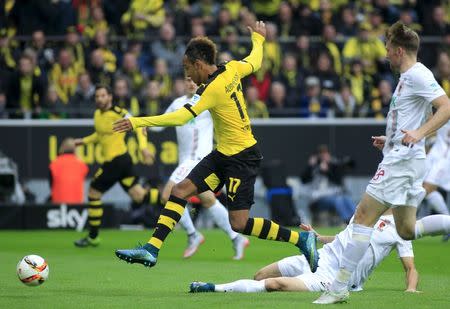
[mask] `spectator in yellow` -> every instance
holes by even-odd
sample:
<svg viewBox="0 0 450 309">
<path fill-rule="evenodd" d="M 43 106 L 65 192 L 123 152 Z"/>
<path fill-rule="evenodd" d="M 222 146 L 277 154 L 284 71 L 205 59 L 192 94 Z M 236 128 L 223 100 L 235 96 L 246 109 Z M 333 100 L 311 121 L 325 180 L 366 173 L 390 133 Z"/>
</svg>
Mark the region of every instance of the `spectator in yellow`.
<svg viewBox="0 0 450 309">
<path fill-rule="evenodd" d="M 378 119 L 385 119 L 389 111 L 390 104 L 392 96 L 392 87 L 390 83 L 386 80 L 381 80 L 378 85 L 377 90 L 373 92 L 377 95 L 375 95 L 371 102 L 369 111 L 368 116 Z"/>
<path fill-rule="evenodd" d="M 130 82 L 131 92 L 135 95 L 140 94 L 144 87 L 146 83 L 146 78 L 145 76 L 138 66 L 137 61 L 136 55 L 131 52 L 127 52 L 123 57 L 121 70 L 119 70 L 115 75 L 121 76 L 125 76 Z"/>
<path fill-rule="evenodd" d="M 266 105 L 263 101 L 259 100 L 258 96 L 259 96 L 257 88 L 253 86 L 249 86 L 246 90 L 245 95 L 247 106 L 247 111 L 249 118 L 253 119 L 254 118 L 269 118 L 269 114 Z"/>
<path fill-rule="evenodd" d="M 160 96 L 160 84 L 156 81 L 152 80 L 148 82 L 144 94 L 141 100 L 142 114 L 152 116 L 161 114 L 166 108 L 165 104 L 168 103 Z"/>
<path fill-rule="evenodd" d="M 342 70 L 341 53 L 339 48 L 335 42 L 336 36 L 336 30 L 333 24 L 328 24 L 324 25 L 322 33 L 322 39 L 319 45 L 319 49 L 323 50 L 327 50 L 332 58 L 333 62 L 334 70 L 337 74 L 341 74 Z"/>
<path fill-rule="evenodd" d="M 116 71 L 117 63 L 117 59 L 115 55 L 111 49 L 108 44 L 108 41 L 107 32 L 103 30 L 99 30 L 95 35 L 94 41 L 95 40 L 94 44 L 98 50 L 99 49 L 102 52 L 104 61 L 105 61 L 105 69 L 109 72 L 113 73 Z"/>
<path fill-rule="evenodd" d="M 129 38 L 140 39 L 144 38 L 146 31 L 150 28 L 157 29 L 163 24 L 165 20 L 165 16 L 164 1 L 160 0 L 132 0 L 130 4 L 129 8 L 123 15 L 121 19 L 122 23 L 126 29 L 125 31 Z"/>
<path fill-rule="evenodd" d="M 139 102 L 136 96 L 133 95 L 130 91 L 129 81 L 124 77 L 117 77 L 114 83 L 113 96 L 113 104 L 118 106 L 127 110 L 134 116 L 140 116 L 140 109 Z"/>
<path fill-rule="evenodd" d="M 355 58 L 359 58 L 362 60 L 364 71 L 370 74 L 375 74 L 377 70 L 377 61 L 383 62 L 385 58 L 386 52 L 385 47 L 383 43 L 379 38 L 375 37 L 370 34 L 371 28 L 370 24 L 366 23 L 361 23 L 359 26 L 358 33 L 357 37 L 353 37 L 348 40 L 345 44 L 343 50 L 343 54 L 344 60 L 348 63 Z"/>
<path fill-rule="evenodd" d="M 238 19 L 240 11 L 241 11 L 242 7 L 242 1 L 240 0 L 224 0 L 222 4 L 222 8 L 226 8 L 230 12 L 232 20 L 235 21 Z"/>
<path fill-rule="evenodd" d="M 108 32 L 109 30 L 108 24 L 104 16 L 104 14 L 103 10 L 101 6 L 93 6 L 91 9 L 91 19 L 86 26 L 83 33 L 90 39 L 93 39 L 95 35 L 98 31 L 103 31 Z"/>
<path fill-rule="evenodd" d="M 85 63 L 84 48 L 81 42 L 80 41 L 80 37 L 75 27 L 74 26 L 70 26 L 67 30 L 65 40 L 65 48 L 69 50 L 72 54 L 73 60 L 74 58 L 74 63 L 79 71 L 79 72 L 83 72 L 85 69 Z"/>
<path fill-rule="evenodd" d="M 76 65 L 74 64 L 71 52 L 66 49 L 61 49 L 58 58 L 58 62 L 54 64 L 49 75 L 49 83 L 54 86 L 60 100 L 66 105 L 69 101 L 69 100 L 74 94 L 76 90 L 78 82 L 78 76 L 79 72 Z"/>
<path fill-rule="evenodd" d="M 437 80 L 444 90 L 449 97 L 450 95 L 450 57 L 448 53 L 444 51 L 440 51 L 438 55 L 437 63 L 435 71 L 435 75 Z"/>
<path fill-rule="evenodd" d="M 359 117 L 365 117 L 367 113 L 369 103 L 372 95 L 373 86 L 373 80 L 369 74 L 364 73 L 361 60 L 356 58 L 351 61 L 350 68 L 350 73 L 346 74 L 344 79 L 347 85 L 348 84 L 356 102 Z"/>
<path fill-rule="evenodd" d="M 168 71 L 168 69 L 167 62 L 163 59 L 159 58 L 155 60 L 155 68 L 154 73 L 150 79 L 159 82 L 160 96 L 165 98 L 171 95 L 172 83 L 172 78 Z"/>
<path fill-rule="evenodd" d="M 266 29 L 267 33 L 266 35 L 266 39 L 264 43 L 264 56 L 265 60 L 268 60 L 271 65 L 270 70 L 274 75 L 278 75 L 281 65 L 281 47 L 278 41 L 278 30 L 276 24 L 272 23 L 266 23 Z"/>
</svg>

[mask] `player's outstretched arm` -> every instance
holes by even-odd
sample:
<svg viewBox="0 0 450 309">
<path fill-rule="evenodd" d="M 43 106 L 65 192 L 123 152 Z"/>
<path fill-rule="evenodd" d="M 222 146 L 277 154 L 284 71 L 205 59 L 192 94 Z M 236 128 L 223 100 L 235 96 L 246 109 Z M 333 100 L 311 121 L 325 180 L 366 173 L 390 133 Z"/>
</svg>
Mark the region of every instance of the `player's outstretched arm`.
<svg viewBox="0 0 450 309">
<path fill-rule="evenodd" d="M 242 61 L 251 65 L 250 66 L 246 65 L 240 65 L 239 68 L 242 77 L 250 74 L 257 71 L 261 67 L 263 56 L 263 43 L 265 39 L 266 33 L 266 27 L 263 21 L 257 21 L 254 27 L 248 27 L 251 34 L 252 45 L 252 49 L 250 54 Z"/>
<path fill-rule="evenodd" d="M 194 117 L 191 111 L 185 108 L 181 108 L 173 112 L 157 116 L 143 117 L 132 117 L 125 119 L 121 119 L 113 123 L 113 132 L 124 132 L 136 129 L 142 127 L 149 127 L 158 126 L 162 127 L 173 126 L 178 126 L 186 124 L 190 120 Z"/>
<path fill-rule="evenodd" d="M 414 261 L 414 257 L 402 257 L 401 260 L 405 273 L 406 288 L 405 292 L 410 292 L 415 293 L 420 291 L 417 291 L 417 287 L 419 279 L 419 275 L 418 272 L 415 267 Z"/>
</svg>

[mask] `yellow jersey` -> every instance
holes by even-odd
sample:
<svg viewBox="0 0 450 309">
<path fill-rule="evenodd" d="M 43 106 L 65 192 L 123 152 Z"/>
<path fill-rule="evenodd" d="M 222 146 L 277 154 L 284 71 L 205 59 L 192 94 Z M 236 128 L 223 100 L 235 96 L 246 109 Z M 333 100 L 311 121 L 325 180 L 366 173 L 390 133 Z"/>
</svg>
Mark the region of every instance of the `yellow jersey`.
<svg viewBox="0 0 450 309">
<path fill-rule="evenodd" d="M 256 140 L 252 133 L 250 122 L 242 90 L 241 79 L 246 76 L 258 70 L 261 66 L 263 55 L 263 49 L 264 37 L 258 33 L 252 32 L 252 39 L 253 48 L 249 56 L 240 61 L 231 61 L 223 65 L 219 65 L 217 70 L 209 76 L 208 81 L 200 86 L 197 91 L 188 104 L 176 111 L 162 115 L 149 117 L 130 117 L 129 119 L 134 129 L 141 127 L 152 126 L 178 126 L 184 124 L 204 111 L 209 110 L 213 120 L 215 137 L 217 144 L 217 150 L 225 155 L 230 156 L 238 153 L 256 144 Z"/>
<path fill-rule="evenodd" d="M 114 133 L 112 129 L 113 127 L 112 123 L 129 115 L 127 110 L 114 105 L 109 110 L 103 111 L 97 109 L 94 114 L 94 123 L 95 133 L 83 138 L 84 144 L 95 143 L 99 143 L 102 148 L 102 152 L 105 162 L 113 160 L 116 157 L 124 154 L 127 152 L 127 148 L 125 140 L 125 133 Z M 147 137 L 143 130 L 137 130 L 136 133 L 138 141 L 139 147 L 141 150 L 147 147 Z"/>
</svg>

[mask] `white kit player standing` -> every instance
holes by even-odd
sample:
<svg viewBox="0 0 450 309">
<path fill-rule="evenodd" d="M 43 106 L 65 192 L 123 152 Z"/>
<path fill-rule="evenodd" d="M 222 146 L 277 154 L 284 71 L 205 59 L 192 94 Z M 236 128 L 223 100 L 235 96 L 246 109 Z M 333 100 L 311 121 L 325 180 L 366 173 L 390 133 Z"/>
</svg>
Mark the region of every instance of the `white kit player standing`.
<svg viewBox="0 0 450 309">
<path fill-rule="evenodd" d="M 288 257 L 267 266 L 257 272 L 254 280 L 245 279 L 223 284 L 218 284 L 195 282 L 191 284 L 191 292 L 263 292 L 282 291 L 315 292 L 325 291 L 338 271 L 340 258 L 352 234 L 352 226 L 350 223 L 345 230 L 333 237 L 318 235 L 318 239 L 325 243 L 329 241 L 324 247 L 318 250 L 320 255 L 319 264 L 316 272 L 312 273 L 306 258 L 302 255 Z M 418 274 L 414 264 L 414 258 L 412 242 L 403 239 L 397 234 L 394 219 L 390 210 L 385 215 L 381 216 L 376 224 L 369 248 L 359 263 L 348 284 L 348 288 L 353 291 L 361 291 L 364 283 L 379 264 L 395 249 L 403 265 L 406 275 L 406 291 L 415 293 L 418 282 Z"/>
<path fill-rule="evenodd" d="M 443 89 L 439 86 L 430 70 L 416 60 L 420 42 L 418 34 L 398 21 L 388 29 L 386 37 L 387 58 L 392 69 L 400 73 L 399 81 L 392 98 L 387 120 L 386 135 L 373 137 L 375 147 L 383 150 L 383 159 L 368 186 L 356 211 L 353 226 L 352 236 L 343 253 L 340 263 L 340 268 L 328 290 L 323 293 L 314 303 L 319 304 L 330 304 L 344 302 L 349 298 L 348 283 L 359 262 L 369 246 L 374 224 L 386 209 L 392 208 L 398 234 L 404 239 L 410 240 L 429 235 L 446 234 L 450 232 L 450 216 L 444 215 L 427 216 L 416 222 L 417 207 L 425 195 L 425 191 L 422 185 L 426 170 L 424 138 L 437 130 L 450 120 L 450 102 Z M 426 122 L 431 111 L 432 105 L 437 110 Z"/>
<path fill-rule="evenodd" d="M 449 211 L 446 203 L 441 193 L 437 190 L 438 186 L 447 191 L 450 191 L 450 121 L 437 131 L 435 142 L 427 155 L 426 162 L 427 171 L 423 185 L 426 191 L 426 195 L 425 199 L 432 209 L 438 213 L 449 215 Z"/>
<path fill-rule="evenodd" d="M 177 138 L 179 163 L 176 169 L 174 170 L 164 188 L 161 196 L 162 202 L 166 204 L 173 186 L 186 178 L 186 177 L 202 158 L 211 152 L 213 148 L 213 123 L 209 111 L 205 111 L 185 125 L 176 127 L 176 134 Z M 212 191 L 207 191 L 198 195 L 199 200 L 215 224 L 225 232 L 232 241 L 235 254 L 232 259 L 238 260 L 243 258 L 245 249 L 249 244 L 249 239 L 232 230 L 229 220 L 227 209 L 217 199 Z M 183 255 L 184 258 L 188 258 L 195 254 L 198 248 L 204 241 L 204 236 L 195 228 L 188 210 L 186 208 L 179 222 L 188 235 L 188 245 Z M 197 90 L 197 85 L 189 78 L 185 78 L 185 91 L 187 94 L 174 100 L 164 113 L 169 113 L 178 110 L 188 103 Z M 165 128 L 151 128 L 152 131 L 159 131 Z"/>
</svg>

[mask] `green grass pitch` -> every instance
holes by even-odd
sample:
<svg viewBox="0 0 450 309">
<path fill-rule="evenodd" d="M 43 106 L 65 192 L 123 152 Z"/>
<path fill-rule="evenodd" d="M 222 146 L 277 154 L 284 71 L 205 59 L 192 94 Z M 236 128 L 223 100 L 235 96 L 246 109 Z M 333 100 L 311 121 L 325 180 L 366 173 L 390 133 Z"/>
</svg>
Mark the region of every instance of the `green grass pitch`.
<svg viewBox="0 0 450 309">
<path fill-rule="evenodd" d="M 318 308 L 310 303 L 318 297 L 319 293 L 269 293 L 251 294 L 221 293 L 191 294 L 187 292 L 189 283 L 196 280 L 220 283 L 251 277 L 260 268 L 283 257 L 296 254 L 295 246 L 284 243 L 279 243 L 252 238 L 243 261 L 231 261 L 232 251 L 231 243 L 220 230 L 203 231 L 207 240 L 195 256 L 187 260 L 181 258 L 186 240 L 185 234 L 180 229 L 172 233 L 161 251 L 158 264 L 153 269 L 145 268 L 141 265 L 130 265 L 118 260 L 114 254 L 114 249 L 133 247 L 138 240 L 145 242 L 150 235 L 150 231 L 124 231 L 108 230 L 101 233 L 103 241 L 99 248 L 76 249 L 71 242 L 83 234 L 67 231 L 0 231 L 0 308 L 178 308 Z M 394 251 L 377 269 L 365 286 L 365 291 L 352 294 L 348 304 L 334 305 L 343 308 L 450 308 L 450 243 L 442 243 L 439 236 L 414 242 L 417 268 L 420 274 L 419 289 L 424 292 L 420 294 L 404 294 L 404 273 Z M 40 287 L 27 287 L 18 280 L 15 272 L 18 261 L 26 254 L 37 254 L 45 257 L 50 267 L 50 279 Z"/>
</svg>

